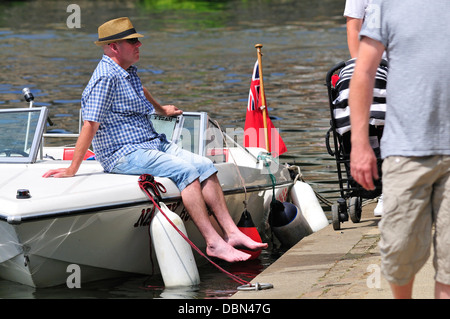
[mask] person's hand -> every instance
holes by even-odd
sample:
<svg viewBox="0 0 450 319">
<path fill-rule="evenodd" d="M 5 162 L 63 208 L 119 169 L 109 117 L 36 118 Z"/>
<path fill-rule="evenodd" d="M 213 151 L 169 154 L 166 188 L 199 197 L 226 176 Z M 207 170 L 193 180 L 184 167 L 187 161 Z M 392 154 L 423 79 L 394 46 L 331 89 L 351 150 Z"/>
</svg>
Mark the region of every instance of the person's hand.
<svg viewBox="0 0 450 319">
<path fill-rule="evenodd" d="M 350 158 L 350 162 L 351 174 L 355 181 L 359 184 L 364 188 L 368 190 L 375 190 L 374 179 L 379 179 L 378 172 L 377 160 L 372 148 L 370 146 L 356 147 L 353 144 Z"/>
<path fill-rule="evenodd" d="M 42 177 L 46 178 L 51 177 L 60 178 L 67 177 L 71 177 L 75 175 L 69 168 L 60 168 L 58 169 L 53 169 L 46 172 Z"/>
<path fill-rule="evenodd" d="M 174 105 L 163 105 L 165 106 L 161 106 L 166 116 L 175 116 L 180 115 L 184 112 L 183 111 L 179 109 Z"/>
</svg>

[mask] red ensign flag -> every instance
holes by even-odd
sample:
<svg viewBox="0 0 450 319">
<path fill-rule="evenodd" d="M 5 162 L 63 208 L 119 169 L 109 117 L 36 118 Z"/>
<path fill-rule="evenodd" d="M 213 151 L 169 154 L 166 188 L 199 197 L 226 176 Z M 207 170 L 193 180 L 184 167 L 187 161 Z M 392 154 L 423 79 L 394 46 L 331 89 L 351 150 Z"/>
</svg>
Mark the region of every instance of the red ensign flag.
<svg viewBox="0 0 450 319">
<path fill-rule="evenodd" d="M 251 84 L 249 93 L 248 104 L 245 123 L 244 142 L 244 147 L 260 147 L 266 149 L 263 113 L 261 109 L 261 98 L 260 94 L 265 92 L 260 92 L 260 81 L 258 60 L 256 61 L 253 72 Z M 278 156 L 287 151 L 287 149 L 277 130 L 271 121 L 267 111 L 266 115 L 268 135 L 269 145 L 269 149 L 273 156 Z"/>
</svg>

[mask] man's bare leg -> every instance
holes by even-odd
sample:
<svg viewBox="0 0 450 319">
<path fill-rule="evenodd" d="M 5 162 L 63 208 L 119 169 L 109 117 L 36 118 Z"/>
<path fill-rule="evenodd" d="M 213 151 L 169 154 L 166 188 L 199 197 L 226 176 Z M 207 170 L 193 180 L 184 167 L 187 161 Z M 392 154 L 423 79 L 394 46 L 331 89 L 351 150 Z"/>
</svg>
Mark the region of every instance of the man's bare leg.
<svg viewBox="0 0 450 319">
<path fill-rule="evenodd" d="M 251 238 L 241 232 L 232 219 L 229 213 L 221 187 L 216 174 L 215 174 L 201 183 L 203 197 L 206 204 L 213 212 L 224 233 L 225 239 L 231 246 L 238 248 L 245 248 L 251 250 L 260 250 L 268 247 L 267 243 L 254 242 Z"/>
<path fill-rule="evenodd" d="M 411 299 L 412 297 L 412 291 L 414 279 L 412 279 L 409 283 L 403 286 L 398 286 L 391 284 L 392 291 L 395 299 Z M 435 298 L 438 299 L 450 299 L 450 285 L 446 285 L 436 281 L 435 284 Z"/>
<path fill-rule="evenodd" d="M 186 187 L 181 193 L 183 203 L 189 214 L 204 238 L 207 246 L 206 251 L 209 256 L 219 258 L 229 262 L 235 262 L 249 260 L 250 255 L 236 249 L 222 238 L 213 227 L 209 219 L 205 202 L 203 198 L 200 184 L 198 179 Z"/>
<path fill-rule="evenodd" d="M 435 298 L 438 299 L 450 299 L 450 285 L 446 285 L 442 283 L 436 281 L 435 286 Z"/>
<path fill-rule="evenodd" d="M 410 282 L 405 285 L 401 286 L 397 285 L 391 283 L 390 286 L 391 286 L 391 290 L 395 299 L 411 299 L 412 297 L 412 292 L 414 280 L 414 277 Z"/>
</svg>

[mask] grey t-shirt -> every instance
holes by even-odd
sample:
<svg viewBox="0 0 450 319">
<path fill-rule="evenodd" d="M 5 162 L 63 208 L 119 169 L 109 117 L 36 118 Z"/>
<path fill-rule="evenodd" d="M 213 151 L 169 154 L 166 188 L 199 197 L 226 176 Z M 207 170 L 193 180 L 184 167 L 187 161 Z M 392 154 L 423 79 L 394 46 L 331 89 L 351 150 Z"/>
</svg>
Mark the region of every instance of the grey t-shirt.
<svg viewBox="0 0 450 319">
<path fill-rule="evenodd" d="M 382 43 L 386 47 L 389 64 L 389 71 L 387 83 L 387 107 L 385 127 L 381 144 L 382 158 L 394 155 L 407 156 L 450 155 L 450 35 L 450 0 L 425 1 L 421 0 L 374 0 L 367 11 L 366 19 L 360 34 L 361 37 L 367 36 Z"/>
</svg>

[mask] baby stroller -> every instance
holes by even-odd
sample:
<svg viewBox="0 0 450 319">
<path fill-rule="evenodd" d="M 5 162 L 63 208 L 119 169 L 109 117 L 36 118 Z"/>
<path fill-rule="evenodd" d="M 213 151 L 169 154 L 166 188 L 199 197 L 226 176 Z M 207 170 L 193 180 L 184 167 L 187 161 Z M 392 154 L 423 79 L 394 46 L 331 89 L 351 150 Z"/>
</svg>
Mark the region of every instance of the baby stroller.
<svg viewBox="0 0 450 319">
<path fill-rule="evenodd" d="M 332 205 L 332 222 L 334 230 L 339 230 L 341 222 L 348 221 L 348 216 L 355 223 L 360 222 L 362 209 L 362 199 L 372 199 L 378 197 L 382 192 L 381 171 L 380 140 L 383 133 L 385 113 L 386 111 L 386 84 L 388 68 L 387 62 L 383 59 L 377 71 L 374 90 L 374 98 L 370 109 L 369 132 L 369 140 L 377 158 L 378 167 L 380 179 L 375 182 L 375 190 L 369 191 L 360 186 L 352 177 L 350 173 L 351 134 L 350 119 L 350 111 L 348 103 L 349 89 L 350 80 L 353 73 L 356 60 L 352 60 L 340 62 L 329 70 L 326 76 L 326 84 L 328 92 L 331 115 L 330 128 L 326 135 L 326 146 L 329 154 L 335 157 L 336 161 L 341 196 L 337 201 L 337 203 Z M 333 136 L 334 150 L 330 147 L 330 138 L 331 132 Z M 346 178 L 343 177 L 343 171 L 346 175 Z"/>
</svg>

